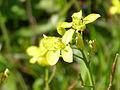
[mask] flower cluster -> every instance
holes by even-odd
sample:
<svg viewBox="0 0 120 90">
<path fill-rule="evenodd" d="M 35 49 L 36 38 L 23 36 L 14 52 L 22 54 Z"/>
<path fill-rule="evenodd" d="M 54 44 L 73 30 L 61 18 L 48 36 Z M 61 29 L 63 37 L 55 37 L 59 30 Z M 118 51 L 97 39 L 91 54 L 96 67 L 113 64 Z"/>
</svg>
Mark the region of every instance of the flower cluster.
<svg viewBox="0 0 120 90">
<path fill-rule="evenodd" d="M 116 14 L 120 14 L 120 0 L 112 0 L 112 5 L 110 9 L 110 12 L 112 15 Z"/>
<path fill-rule="evenodd" d="M 84 18 L 82 15 L 82 10 L 79 11 L 81 12 L 74 13 L 72 16 L 72 22 L 62 22 L 57 25 L 57 32 L 61 35 L 63 35 L 67 33 L 69 34 L 65 37 L 67 38 L 68 37 L 75 37 L 72 39 L 75 39 L 76 45 L 78 48 L 79 49 L 84 49 L 84 46 L 82 36 L 78 31 L 82 31 L 81 32 L 85 30 L 86 28 L 86 24 L 88 24 L 95 21 L 96 19 L 100 17 L 100 16 L 101 15 L 97 14 L 92 13 L 94 14 L 90 14 Z M 74 34 L 68 33 L 69 32 L 72 30 L 74 30 Z M 69 31 L 66 31 L 67 30 Z M 74 36 L 71 36 L 72 35 Z"/>
<path fill-rule="evenodd" d="M 54 37 L 48 37 L 46 36 L 40 41 L 39 46 L 40 47 L 32 46 L 27 49 L 28 56 L 29 55 L 33 57 L 30 59 L 30 63 L 33 63 L 38 62 L 40 65 L 45 66 L 50 66 L 55 65 L 58 61 L 60 56 L 62 57 L 64 61 L 69 62 L 69 63 L 73 61 L 72 50 L 68 43 L 70 42 L 65 43 L 64 38 Z"/>
<path fill-rule="evenodd" d="M 86 26 L 86 24 L 90 23 L 94 21 L 101 16 L 98 14 L 91 14 L 87 16 L 84 19 L 82 15 L 82 10 L 79 11 L 81 12 L 74 13 L 72 16 L 72 22 L 62 22 L 57 25 L 57 31 L 62 37 L 63 38 L 55 37 L 50 37 L 44 36 L 44 37 L 40 42 L 38 47 L 36 46 L 32 46 L 27 49 L 27 52 L 29 56 L 32 56 L 31 60 L 30 58 L 30 63 L 34 63 L 37 62 L 41 65 L 46 66 L 52 66 L 56 64 L 58 61 L 60 56 L 61 57 L 62 57 L 65 62 L 67 62 L 71 63 L 73 60 L 73 53 L 69 43 L 73 41 L 73 40 L 75 41 L 75 45 L 76 45 L 78 49 L 84 49 L 84 46 L 82 37 L 81 33 L 77 32 L 80 31 L 81 31 L 81 32 L 85 30 Z"/>
</svg>

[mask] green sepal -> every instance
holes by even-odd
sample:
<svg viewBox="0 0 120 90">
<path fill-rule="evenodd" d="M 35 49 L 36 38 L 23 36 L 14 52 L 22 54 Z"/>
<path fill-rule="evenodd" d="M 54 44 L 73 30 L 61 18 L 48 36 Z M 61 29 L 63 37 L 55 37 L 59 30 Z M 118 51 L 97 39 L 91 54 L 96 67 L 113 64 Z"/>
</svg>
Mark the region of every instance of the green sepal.
<svg viewBox="0 0 120 90">
<path fill-rule="evenodd" d="M 79 32 L 77 32 L 76 43 L 77 48 L 83 50 L 85 49 L 82 36 Z"/>
</svg>

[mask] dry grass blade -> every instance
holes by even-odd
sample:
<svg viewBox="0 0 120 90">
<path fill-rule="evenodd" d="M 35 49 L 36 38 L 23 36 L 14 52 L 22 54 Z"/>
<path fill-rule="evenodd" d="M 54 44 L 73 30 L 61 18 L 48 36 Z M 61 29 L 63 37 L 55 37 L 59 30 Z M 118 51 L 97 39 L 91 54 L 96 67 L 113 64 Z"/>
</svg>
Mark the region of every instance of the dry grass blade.
<svg viewBox="0 0 120 90">
<path fill-rule="evenodd" d="M 110 90 L 112 86 L 112 84 L 114 77 L 115 70 L 117 61 L 119 54 L 117 53 L 112 67 L 112 71 L 110 77 L 110 81 L 109 86 L 107 90 Z"/>
</svg>

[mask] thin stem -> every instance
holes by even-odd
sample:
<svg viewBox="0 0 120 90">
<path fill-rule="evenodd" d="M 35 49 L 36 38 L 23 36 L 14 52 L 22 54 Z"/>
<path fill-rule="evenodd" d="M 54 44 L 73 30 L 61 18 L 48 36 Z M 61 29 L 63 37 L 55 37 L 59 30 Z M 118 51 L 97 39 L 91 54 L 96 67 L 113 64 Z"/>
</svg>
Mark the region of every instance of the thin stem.
<svg viewBox="0 0 120 90">
<path fill-rule="evenodd" d="M 62 11 L 63 12 L 60 12 L 61 17 L 62 16 L 66 15 L 66 14 L 71 7 L 73 3 L 73 0 L 70 0 L 65 6 Z"/>
<path fill-rule="evenodd" d="M 56 70 L 56 66 L 54 66 L 53 69 L 52 73 L 48 81 L 49 84 L 52 80 L 55 74 Z"/>
<path fill-rule="evenodd" d="M 4 39 L 6 47 L 6 49 L 8 53 L 8 58 L 10 62 L 13 62 L 11 50 L 10 42 L 9 38 L 8 31 L 4 22 L 3 21 L 1 11 L 0 13 L 0 26 Z"/>
<path fill-rule="evenodd" d="M 116 65 L 118 58 L 119 54 L 117 53 L 112 67 L 112 71 L 110 77 L 110 81 L 109 86 L 107 90 L 110 90 L 112 86 L 112 81 L 113 83 L 114 76 Z"/>
<path fill-rule="evenodd" d="M 68 90 L 72 90 L 78 83 L 78 81 L 76 81 L 71 85 L 70 86 L 68 89 Z"/>
<path fill-rule="evenodd" d="M 35 41 L 35 31 L 36 21 L 32 14 L 32 13 L 31 0 L 27 0 L 26 7 L 27 9 L 27 13 L 29 21 L 30 27 L 31 25 L 32 38 L 31 39 L 33 40 L 31 40 L 34 45 Z"/>
<path fill-rule="evenodd" d="M 49 73 L 48 75 L 49 71 L 48 73 L 48 67 L 46 67 L 45 72 L 45 90 L 49 90 L 49 88 L 48 77 Z"/>
<path fill-rule="evenodd" d="M 0 27 L 3 34 L 4 39 L 8 53 L 9 51 L 9 54 L 11 50 L 9 38 L 8 34 L 7 29 L 2 19 L 2 16 L 0 11 Z"/>
</svg>

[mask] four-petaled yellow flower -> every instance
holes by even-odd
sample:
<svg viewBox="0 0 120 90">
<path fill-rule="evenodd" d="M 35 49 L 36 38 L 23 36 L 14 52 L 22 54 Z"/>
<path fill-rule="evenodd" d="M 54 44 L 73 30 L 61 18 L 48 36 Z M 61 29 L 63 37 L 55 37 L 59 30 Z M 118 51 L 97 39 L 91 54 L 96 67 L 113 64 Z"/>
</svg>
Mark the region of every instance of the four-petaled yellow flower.
<svg viewBox="0 0 120 90">
<path fill-rule="evenodd" d="M 61 57 L 62 57 L 65 62 L 71 63 L 73 60 L 73 53 L 71 48 L 68 43 L 69 43 L 70 39 L 69 41 L 65 41 L 67 40 L 63 37 L 64 38 L 54 37 L 44 37 L 41 41 L 40 40 L 39 47 L 34 46 L 30 46 L 27 50 L 28 55 L 33 57 L 30 59 L 30 63 L 33 63 L 38 62 L 40 65 L 45 66 L 52 66 L 56 64 L 58 61 L 60 56 Z"/>
</svg>

